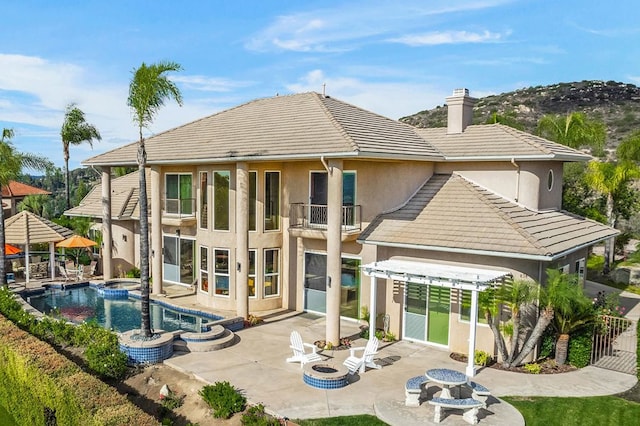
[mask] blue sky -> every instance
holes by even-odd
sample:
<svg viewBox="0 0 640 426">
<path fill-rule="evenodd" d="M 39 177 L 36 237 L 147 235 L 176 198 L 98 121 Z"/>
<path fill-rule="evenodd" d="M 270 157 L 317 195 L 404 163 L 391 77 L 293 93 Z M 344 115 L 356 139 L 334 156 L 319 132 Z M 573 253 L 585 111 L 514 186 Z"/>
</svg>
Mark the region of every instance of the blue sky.
<svg viewBox="0 0 640 426">
<path fill-rule="evenodd" d="M 615 2 L 560 0 L 539 1 L 525 0 L 335 1 L 177 1 L 173 0 L 23 1 L 3 2 L 0 32 L 0 126 L 15 129 L 14 145 L 21 151 L 43 154 L 60 167 L 64 166 L 59 135 L 66 105 L 74 101 L 103 135 L 102 142 L 71 148 L 70 169 L 88 157 L 136 140 L 137 130 L 126 102 L 132 71 L 141 64 L 167 60 L 178 62 L 184 70 L 171 76 L 184 95 L 184 107 L 167 104 L 148 131 L 150 135 L 252 100 L 270 96 L 326 89 L 326 94 L 394 119 L 443 104 L 454 88 L 467 87 L 476 98 L 526 87 L 581 80 L 611 80 L 640 84 L 640 6 L 636 0 L 620 0 Z"/>
</svg>

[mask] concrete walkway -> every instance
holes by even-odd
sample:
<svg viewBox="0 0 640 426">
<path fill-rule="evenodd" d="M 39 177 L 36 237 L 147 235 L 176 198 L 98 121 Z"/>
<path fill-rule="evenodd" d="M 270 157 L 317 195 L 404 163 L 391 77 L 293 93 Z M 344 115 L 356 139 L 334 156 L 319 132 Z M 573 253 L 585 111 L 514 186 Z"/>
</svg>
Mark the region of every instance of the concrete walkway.
<svg viewBox="0 0 640 426">
<path fill-rule="evenodd" d="M 360 375 L 356 375 L 347 387 L 334 390 L 319 390 L 303 383 L 301 365 L 285 363 L 285 359 L 291 355 L 288 345 L 291 330 L 299 330 L 305 342 L 312 342 L 323 337 L 325 333 L 325 319 L 311 315 L 284 312 L 273 317 L 267 323 L 237 332 L 239 341 L 236 345 L 216 352 L 179 354 L 164 363 L 180 371 L 192 374 L 204 382 L 226 381 L 243 390 L 251 403 L 262 403 L 272 413 L 289 418 L 315 418 L 362 414 L 372 414 L 391 425 L 423 425 L 433 423 L 433 408 L 427 402 L 416 408 L 405 407 L 404 402 L 404 384 L 408 378 L 423 374 L 429 368 L 452 368 L 463 372 L 466 365 L 450 359 L 448 351 L 405 341 L 383 344 L 375 361 L 384 366 L 381 370 L 369 370 Z M 479 371 L 474 380 L 489 388 L 495 397 L 490 398 L 488 408 L 480 411 L 480 425 L 524 425 L 524 420 L 515 408 L 498 398 L 502 396 L 589 396 L 613 394 L 625 391 L 636 384 L 635 376 L 588 367 L 579 371 L 554 375 L 530 375 L 503 371 L 487 368 Z M 353 336 L 355 346 L 364 346 L 367 342 L 356 337 L 359 329 L 355 322 L 341 321 L 341 336 Z M 323 351 L 329 363 L 342 363 L 350 351 Z M 450 425 L 465 424 L 461 415 L 453 413 L 446 417 L 441 424 Z M 431 395 L 440 390 L 436 384 L 428 388 Z"/>
</svg>

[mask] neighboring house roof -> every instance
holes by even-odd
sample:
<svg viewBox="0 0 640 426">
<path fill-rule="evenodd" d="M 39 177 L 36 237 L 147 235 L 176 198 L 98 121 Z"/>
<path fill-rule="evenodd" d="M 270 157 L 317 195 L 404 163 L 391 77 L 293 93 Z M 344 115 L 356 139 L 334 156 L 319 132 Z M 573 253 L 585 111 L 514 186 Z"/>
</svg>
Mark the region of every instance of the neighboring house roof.
<svg viewBox="0 0 640 426">
<path fill-rule="evenodd" d="M 113 220 L 139 220 L 139 172 L 135 171 L 124 176 L 111 179 L 111 216 Z M 92 188 L 90 192 L 82 199 L 79 205 L 64 212 L 65 216 L 74 216 L 91 217 L 100 219 L 103 217 L 102 206 L 102 189 L 100 183 Z M 147 168 L 146 177 L 147 194 L 150 195 L 150 170 Z"/>
<path fill-rule="evenodd" d="M 538 160 L 543 159 L 573 161 L 584 161 L 591 160 L 591 156 L 582 152 L 528 133 L 500 124 L 490 124 L 488 125 L 473 125 L 467 126 L 463 133 L 453 134 L 447 134 L 447 128 L 416 128 L 416 132 L 432 145 L 448 160 L 476 161 L 480 160 L 513 159 L 519 160 L 528 159 Z"/>
<path fill-rule="evenodd" d="M 1 189 L 2 189 L 2 198 L 18 197 L 22 197 L 30 195 L 50 195 L 51 193 L 45 190 L 38 188 L 22 183 L 14 181 L 9 181 L 9 185 L 3 185 Z"/>
<path fill-rule="evenodd" d="M 338 100 L 314 92 L 255 100 L 150 137 L 145 142 L 148 164 L 188 164 L 248 160 L 279 160 L 327 157 L 402 158 L 442 160 L 442 156 L 419 136 L 412 126 L 376 114 Z M 136 165 L 138 143 L 130 144 L 84 161 L 85 165 Z"/>
<path fill-rule="evenodd" d="M 563 211 L 533 211 L 509 201 L 458 175 L 433 175 L 406 204 L 391 212 L 381 214 L 364 230 L 358 239 L 360 243 L 441 251 L 544 260 L 548 261 L 616 235 L 619 231 L 594 221 L 582 218 Z"/>
</svg>

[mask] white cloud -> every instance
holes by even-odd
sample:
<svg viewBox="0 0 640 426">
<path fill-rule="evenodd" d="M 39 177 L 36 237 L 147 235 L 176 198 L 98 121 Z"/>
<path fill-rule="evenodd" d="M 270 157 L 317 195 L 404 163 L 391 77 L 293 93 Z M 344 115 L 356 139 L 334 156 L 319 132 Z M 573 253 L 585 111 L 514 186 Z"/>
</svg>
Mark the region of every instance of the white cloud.
<svg viewBox="0 0 640 426">
<path fill-rule="evenodd" d="M 253 35 L 245 44 L 246 49 L 258 51 L 285 50 L 301 52 L 336 52 L 352 50 L 359 44 L 370 42 L 372 38 L 381 38 L 413 28 L 423 28 L 430 24 L 428 17 L 489 8 L 510 2 L 510 0 L 491 0 L 431 1 L 427 3 L 416 1 L 391 2 L 390 1 L 345 2 L 332 8 L 319 9 L 279 16 L 270 25 Z"/>
<path fill-rule="evenodd" d="M 403 116 L 410 115 L 422 110 L 440 105 L 445 102 L 445 97 L 451 95 L 451 89 L 444 90 L 433 85 L 408 81 L 404 83 L 388 82 L 369 82 L 354 78 L 344 77 L 329 77 L 321 70 L 313 70 L 300 78 L 297 83 L 289 84 L 286 88 L 295 93 L 313 91 L 322 93 L 322 84 L 326 82 L 326 94 L 333 97 L 392 119 L 397 119 Z"/>
<path fill-rule="evenodd" d="M 201 75 L 192 75 L 188 76 L 176 75 L 171 76 L 171 80 L 177 83 L 182 83 L 182 86 L 187 89 L 210 92 L 229 92 L 235 89 L 240 88 L 247 87 L 255 84 L 255 82 L 246 81 L 244 82 L 231 80 L 223 78 L 210 77 Z"/>
<path fill-rule="evenodd" d="M 430 32 L 429 33 L 408 35 L 396 38 L 389 39 L 388 41 L 413 46 L 436 45 L 447 44 L 476 43 L 486 43 L 499 42 L 509 35 L 509 32 L 503 33 L 494 33 L 486 30 L 482 32 L 452 31 Z"/>
</svg>

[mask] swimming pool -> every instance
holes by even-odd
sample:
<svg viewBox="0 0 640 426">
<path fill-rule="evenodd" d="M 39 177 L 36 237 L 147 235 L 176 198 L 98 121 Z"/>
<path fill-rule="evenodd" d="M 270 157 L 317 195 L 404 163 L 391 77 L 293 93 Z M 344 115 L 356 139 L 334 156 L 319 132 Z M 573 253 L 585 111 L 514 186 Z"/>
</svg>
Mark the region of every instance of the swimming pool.
<svg viewBox="0 0 640 426">
<path fill-rule="evenodd" d="M 118 332 L 122 332 L 140 328 L 141 320 L 141 301 L 131 296 L 127 297 L 104 297 L 104 293 L 97 288 L 88 285 L 69 289 L 50 289 L 40 294 L 32 295 L 25 297 L 28 303 L 42 313 L 59 315 L 75 324 L 94 319 L 104 328 L 111 329 Z M 212 314 L 188 312 L 182 312 L 177 308 L 169 307 L 164 304 L 151 301 L 150 306 L 150 317 L 153 330 L 175 331 L 180 330 L 198 332 L 208 329 L 208 325 L 212 322 L 224 318 Z"/>
</svg>

